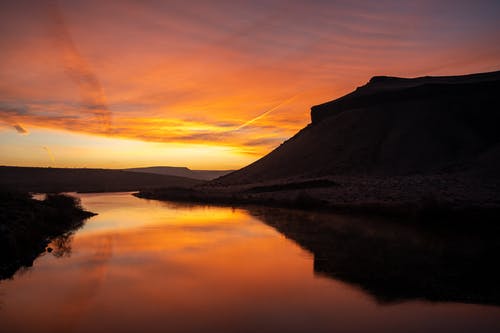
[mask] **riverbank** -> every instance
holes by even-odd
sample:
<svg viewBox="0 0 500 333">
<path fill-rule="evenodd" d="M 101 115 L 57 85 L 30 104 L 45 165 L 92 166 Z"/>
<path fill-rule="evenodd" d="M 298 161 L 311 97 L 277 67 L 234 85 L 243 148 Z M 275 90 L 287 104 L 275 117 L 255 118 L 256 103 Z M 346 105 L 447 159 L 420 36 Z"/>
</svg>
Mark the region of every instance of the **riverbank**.
<svg viewBox="0 0 500 333">
<path fill-rule="evenodd" d="M 256 205 L 289 208 L 304 210 L 321 210 L 352 214 L 356 213 L 388 216 L 405 217 L 421 220 L 451 219 L 467 221 L 471 219 L 492 220 L 500 216 L 500 202 L 497 197 L 498 185 L 494 182 L 487 186 L 485 181 L 471 175 L 463 174 L 451 174 L 447 175 L 386 177 L 349 177 L 343 176 L 308 179 L 291 179 L 278 182 L 266 182 L 242 185 L 223 186 L 213 182 L 191 188 L 167 188 L 152 190 L 142 190 L 134 195 L 140 198 L 222 205 Z"/>
<path fill-rule="evenodd" d="M 82 226 L 86 219 L 97 214 L 86 211 L 82 208 L 78 199 L 70 196 L 59 194 L 48 194 L 44 200 L 34 200 L 28 193 L 10 192 L 0 192 L 0 280 L 12 277 L 19 268 L 32 266 L 34 260 L 45 251 L 48 244 L 55 238 L 65 236 Z"/>
</svg>

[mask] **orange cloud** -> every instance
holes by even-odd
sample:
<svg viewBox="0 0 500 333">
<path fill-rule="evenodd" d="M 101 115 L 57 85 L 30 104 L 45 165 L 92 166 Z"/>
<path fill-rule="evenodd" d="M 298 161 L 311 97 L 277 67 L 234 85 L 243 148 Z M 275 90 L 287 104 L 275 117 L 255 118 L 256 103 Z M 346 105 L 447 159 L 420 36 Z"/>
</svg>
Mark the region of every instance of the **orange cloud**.
<svg viewBox="0 0 500 333">
<path fill-rule="evenodd" d="M 108 109 L 106 99 L 101 85 L 97 76 L 92 70 L 87 62 L 79 52 L 72 38 L 61 11 L 57 0 L 51 0 L 48 7 L 53 30 L 53 33 L 60 51 L 63 65 L 67 75 L 79 88 L 81 95 L 81 107 L 91 113 L 95 120 L 102 125 L 102 131 L 107 133 L 111 124 L 111 113 Z"/>
<path fill-rule="evenodd" d="M 27 134 L 29 133 L 28 130 L 27 130 L 19 124 L 14 124 L 13 126 L 16 131 L 21 134 Z"/>
</svg>

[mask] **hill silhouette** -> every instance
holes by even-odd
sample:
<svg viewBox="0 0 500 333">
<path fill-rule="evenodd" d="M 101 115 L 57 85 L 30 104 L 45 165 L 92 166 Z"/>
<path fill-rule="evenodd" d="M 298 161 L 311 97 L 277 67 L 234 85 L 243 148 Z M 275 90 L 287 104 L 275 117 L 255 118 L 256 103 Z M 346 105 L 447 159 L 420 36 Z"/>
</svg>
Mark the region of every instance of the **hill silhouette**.
<svg viewBox="0 0 500 333">
<path fill-rule="evenodd" d="M 500 71 L 473 75 L 442 77 L 425 77 L 413 79 L 386 77 L 375 77 L 352 93 L 333 101 L 312 107 L 311 114 L 312 123 L 269 154 L 249 166 L 223 177 L 216 182 L 222 185 L 242 184 L 296 177 L 313 177 L 333 175 L 394 176 L 434 174 L 477 169 L 481 160 L 488 160 L 490 170 L 500 165 L 500 132 L 498 128 L 500 115 Z"/>
<path fill-rule="evenodd" d="M 182 187 L 187 187 L 202 183 L 198 180 L 182 177 L 164 175 L 130 172 L 120 170 L 102 169 L 41 168 L 33 167 L 16 167 L 0 166 L 0 187 L 4 190 L 9 190 L 35 192 L 69 192 L 73 191 L 82 192 L 129 191 L 133 191 L 141 189 L 148 189 L 171 186 Z"/>
<path fill-rule="evenodd" d="M 150 167 L 134 168 L 124 169 L 124 171 L 136 172 L 166 175 L 176 176 L 202 180 L 211 180 L 227 174 L 235 170 L 192 170 L 186 167 L 159 166 L 153 166 L 155 167 Z"/>
</svg>

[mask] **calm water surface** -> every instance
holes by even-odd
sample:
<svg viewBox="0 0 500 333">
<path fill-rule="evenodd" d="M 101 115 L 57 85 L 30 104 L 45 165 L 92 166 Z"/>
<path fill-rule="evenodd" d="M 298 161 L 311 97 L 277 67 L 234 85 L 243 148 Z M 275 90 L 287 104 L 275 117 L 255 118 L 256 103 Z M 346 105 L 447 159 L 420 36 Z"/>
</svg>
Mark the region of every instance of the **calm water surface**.
<svg viewBox="0 0 500 333">
<path fill-rule="evenodd" d="M 89 220 L 75 235 L 64 251 L 44 255 L 36 260 L 33 268 L 17 273 L 14 279 L 0 282 L 0 331 L 7 332 L 275 332 L 500 332 L 500 307 L 454 303 L 434 303 L 419 301 L 385 304 L 379 304 L 372 297 L 355 286 L 315 274 L 313 268 L 313 255 L 243 209 L 179 205 L 138 199 L 128 193 L 80 194 L 84 208 L 100 214 Z"/>
</svg>

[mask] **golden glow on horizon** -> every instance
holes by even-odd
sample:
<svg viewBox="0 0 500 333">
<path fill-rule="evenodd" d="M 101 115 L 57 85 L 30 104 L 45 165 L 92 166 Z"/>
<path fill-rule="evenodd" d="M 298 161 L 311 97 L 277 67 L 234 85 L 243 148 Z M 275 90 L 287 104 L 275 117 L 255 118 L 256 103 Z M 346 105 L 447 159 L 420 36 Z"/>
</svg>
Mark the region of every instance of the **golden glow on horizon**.
<svg viewBox="0 0 500 333">
<path fill-rule="evenodd" d="M 257 157 L 249 152 L 241 152 L 241 148 L 214 144 L 192 143 L 178 143 L 152 142 L 74 133 L 59 131 L 39 129 L 33 129 L 31 135 L 20 137 L 14 137 L 16 144 L 7 144 L 13 137 L 5 137 L 0 133 L 3 143 L 0 147 L 0 153 L 3 161 L 10 161 L 10 163 L 3 162 L 2 165 L 58 167 L 123 168 L 158 165 L 159 155 L 163 165 L 178 166 L 187 166 L 193 169 L 234 169 L 240 167 L 242 162 L 249 164 Z M 50 143 L 42 147 L 38 142 L 42 140 Z"/>
</svg>

